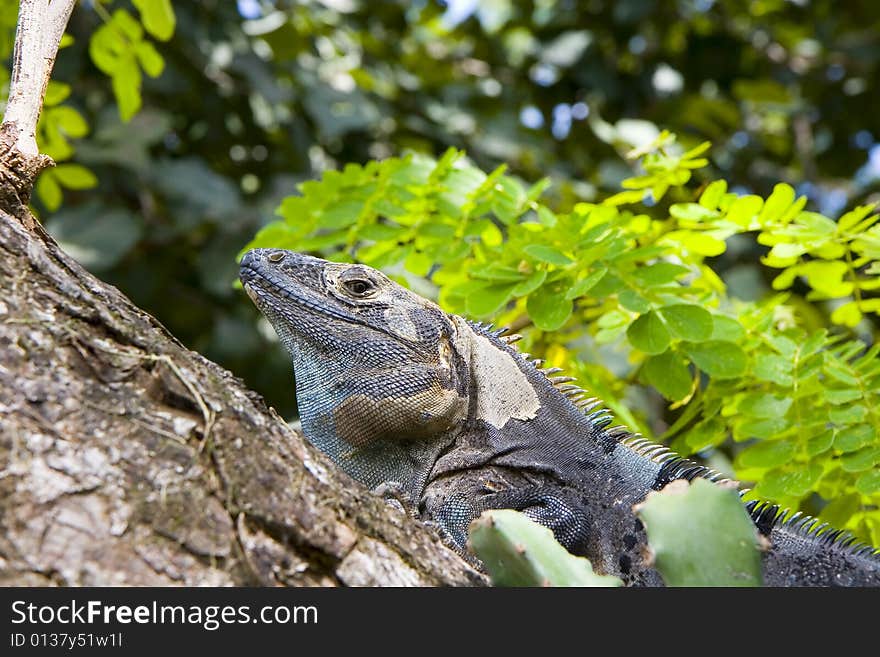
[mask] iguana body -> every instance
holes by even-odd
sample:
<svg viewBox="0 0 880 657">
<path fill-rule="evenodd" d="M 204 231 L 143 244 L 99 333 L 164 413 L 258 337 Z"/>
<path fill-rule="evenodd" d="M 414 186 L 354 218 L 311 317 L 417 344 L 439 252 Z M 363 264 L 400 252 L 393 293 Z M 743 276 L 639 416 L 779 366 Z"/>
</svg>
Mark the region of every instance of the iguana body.
<svg viewBox="0 0 880 657">
<path fill-rule="evenodd" d="M 357 480 L 370 487 L 398 491 L 416 514 L 439 525 L 462 551 L 469 523 L 487 508 L 517 509 L 553 530 L 558 540 L 573 553 L 588 557 L 597 571 L 621 577 L 629 585 L 662 585 L 660 577 L 646 560 L 646 534 L 631 507 L 672 480 L 704 477 L 717 482 L 722 476 L 620 428 L 607 428 L 611 417 L 593 400 L 581 400 L 582 391 L 516 350 L 512 336 L 446 313 L 435 304 L 403 288 L 370 267 L 329 262 L 283 250 L 259 249 L 248 252 L 241 261 L 241 280 L 250 296 L 270 321 L 293 359 L 297 398 L 304 434 Z M 816 528 L 813 518 L 784 519 L 776 506 L 749 504 L 749 510 L 760 532 L 769 539 L 770 548 L 763 555 L 767 585 L 880 585 L 880 559 L 872 548 L 853 544 L 850 537 Z"/>
</svg>

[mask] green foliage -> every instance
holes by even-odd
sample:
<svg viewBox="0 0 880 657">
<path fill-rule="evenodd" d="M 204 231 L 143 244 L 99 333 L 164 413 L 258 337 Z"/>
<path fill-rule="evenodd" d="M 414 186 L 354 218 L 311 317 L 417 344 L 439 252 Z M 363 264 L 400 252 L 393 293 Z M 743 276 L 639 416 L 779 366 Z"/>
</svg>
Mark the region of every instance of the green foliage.
<svg viewBox="0 0 880 657">
<path fill-rule="evenodd" d="M 606 576 L 595 574 L 588 559 L 571 555 L 555 539 L 551 530 L 528 518 L 525 514 L 511 510 L 489 510 L 472 522 L 469 531 L 468 547 L 484 564 L 494 586 L 545 586 L 616 587 L 622 584 L 621 580 L 612 576 Z"/>
<path fill-rule="evenodd" d="M 173 33 L 175 22 L 173 10 L 168 0 L 139 0 L 133 3 L 139 9 L 143 23 L 139 22 L 125 9 L 117 9 L 109 16 L 100 1 L 93 5 L 105 22 L 92 34 L 89 44 L 89 53 L 96 67 L 110 78 L 122 121 L 129 121 L 141 107 L 142 72 L 151 77 L 158 77 L 164 69 L 165 61 L 150 41 L 145 39 L 144 31 L 161 40 L 168 40 Z"/>
<path fill-rule="evenodd" d="M 645 527 L 655 566 L 668 586 L 761 586 L 763 579 L 757 531 L 735 490 L 699 478 L 692 482 L 678 480 L 666 486 L 662 491 L 651 493 L 635 508 Z"/>
<path fill-rule="evenodd" d="M 121 119 L 128 122 L 141 106 L 141 71 L 152 77 L 160 76 L 164 68 L 164 60 L 152 44 L 144 39 L 144 29 L 158 39 L 165 41 L 173 34 L 175 23 L 174 12 L 169 0 L 138 0 L 133 2 L 140 12 L 143 26 L 124 9 L 118 9 L 110 16 L 100 0 L 91 5 L 105 22 L 92 34 L 89 43 L 89 54 L 96 67 L 111 78 L 112 88 L 118 104 Z M 89 133 L 89 126 L 81 112 L 65 102 L 71 96 L 71 85 L 51 79 L 48 86 L 36 134 L 38 146 L 41 152 L 53 158 L 57 165 L 42 172 L 35 185 L 36 194 L 50 212 L 58 211 L 63 199 L 63 189 L 80 190 L 95 188 L 99 180 L 90 169 L 80 164 L 63 163 L 73 158 L 75 149 L 70 140 L 83 138 Z M 0 60 L 6 60 L 12 53 L 17 15 L 17 3 L 5 3 L 0 12 Z M 0 105 L 4 105 L 8 91 L 8 71 L 0 69 L 2 95 Z M 59 48 L 64 49 L 73 43 L 73 37 L 64 34 Z"/>
<path fill-rule="evenodd" d="M 831 509 L 840 525 L 880 544 L 880 514 L 875 472 L 880 459 L 880 434 L 876 410 L 880 388 L 880 346 L 869 348 L 859 339 L 847 338 L 843 329 L 816 328 L 804 319 L 824 314 L 832 325 L 836 315 L 827 301 L 855 303 L 860 312 L 872 312 L 868 295 L 877 279 L 871 248 L 876 217 L 863 207 L 835 221 L 809 210 L 788 185 L 777 185 L 768 199 L 728 192 L 724 181 L 715 181 L 696 193 L 686 186 L 707 148 L 680 149 L 666 132 L 649 148 L 639 152 L 644 172 L 623 185 L 648 191 L 654 199 L 664 196 L 695 201 L 626 209 L 631 203 L 617 194 L 604 203 L 575 203 L 569 211 L 554 210 L 541 199 L 546 181 L 530 186 L 507 174 L 503 166 L 486 175 L 451 148 L 438 162 L 419 155 L 349 166 L 300 185 L 301 195 L 285 198 L 279 210 L 281 220 L 268 224 L 248 247 L 267 246 L 316 251 L 331 259 L 360 261 L 387 271 L 402 281 L 428 277 L 438 288 L 438 301 L 450 311 L 524 328 L 526 351 L 543 354 L 551 364 L 572 369 L 619 414 L 628 391 L 640 382 L 652 387 L 669 401 L 676 418 L 661 437 L 685 454 L 721 447 L 733 451 L 737 477 L 757 483 L 752 494 L 799 509 L 815 494 L 828 501 L 855 495 L 857 503 Z M 749 303 L 732 298 L 706 257 L 723 253 L 733 236 L 767 242 L 770 235 L 804 250 L 763 258 L 767 267 L 783 267 L 810 289 L 803 299 L 789 294 Z M 614 375 L 595 350 L 626 353 L 628 373 Z M 647 434 L 653 433 L 643 423 L 621 414 L 622 419 Z"/>
</svg>

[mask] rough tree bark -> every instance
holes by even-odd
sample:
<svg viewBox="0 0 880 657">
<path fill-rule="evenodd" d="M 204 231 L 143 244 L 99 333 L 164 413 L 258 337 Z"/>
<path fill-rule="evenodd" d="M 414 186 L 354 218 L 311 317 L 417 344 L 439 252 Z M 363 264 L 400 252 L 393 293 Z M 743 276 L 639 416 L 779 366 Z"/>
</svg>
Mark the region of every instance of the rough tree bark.
<svg viewBox="0 0 880 657">
<path fill-rule="evenodd" d="M 121 292 L 93 277 L 62 251 L 28 211 L 27 202 L 36 173 L 52 161 L 21 147 L 20 136 L 34 127 L 5 121 L 0 130 L 0 585 L 464 585 L 484 583 L 484 579 L 420 525 L 352 481 L 290 427 L 230 373 L 181 345 L 151 316 L 134 306 Z M 57 18 L 72 0 L 24 0 Z M 44 85 L 31 80 L 41 102 Z M 17 46 L 15 64 L 28 58 Z"/>
</svg>

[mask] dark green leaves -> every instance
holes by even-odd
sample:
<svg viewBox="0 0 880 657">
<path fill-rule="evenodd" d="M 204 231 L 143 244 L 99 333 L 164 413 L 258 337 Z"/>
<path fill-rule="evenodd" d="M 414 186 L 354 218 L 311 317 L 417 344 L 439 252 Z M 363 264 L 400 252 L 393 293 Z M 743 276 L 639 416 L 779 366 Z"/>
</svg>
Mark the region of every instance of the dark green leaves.
<svg viewBox="0 0 880 657">
<path fill-rule="evenodd" d="M 691 392 L 693 379 L 685 360 L 671 350 L 667 350 L 663 354 L 653 356 L 647 359 L 642 370 L 642 375 L 646 382 L 655 387 L 668 399 L 674 401 L 684 398 Z"/>
<path fill-rule="evenodd" d="M 631 344 L 647 354 L 659 354 L 665 351 L 670 343 L 670 334 L 664 322 L 656 312 L 651 311 L 638 317 L 627 330 L 627 336 Z"/>
<path fill-rule="evenodd" d="M 706 340 L 711 336 L 713 328 L 713 319 L 710 313 L 700 306 L 688 304 L 674 304 L 664 307 L 659 311 L 673 336 L 682 339 L 696 342 Z"/>
<path fill-rule="evenodd" d="M 714 340 L 701 343 L 686 343 L 682 346 L 695 364 L 702 370 L 711 376 L 718 379 L 728 379 L 742 376 L 746 371 L 748 360 L 746 355 L 742 348 L 733 343 Z"/>
</svg>

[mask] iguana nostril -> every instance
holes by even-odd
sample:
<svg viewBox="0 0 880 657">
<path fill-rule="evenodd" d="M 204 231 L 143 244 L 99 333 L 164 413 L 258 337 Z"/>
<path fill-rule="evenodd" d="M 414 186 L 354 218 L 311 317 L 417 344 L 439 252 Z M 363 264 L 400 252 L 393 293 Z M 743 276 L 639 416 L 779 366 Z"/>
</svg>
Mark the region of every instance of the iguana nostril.
<svg viewBox="0 0 880 657">
<path fill-rule="evenodd" d="M 285 255 L 282 251 L 277 251 L 270 253 L 266 258 L 271 262 L 275 263 L 279 262 L 284 259 Z"/>
</svg>

